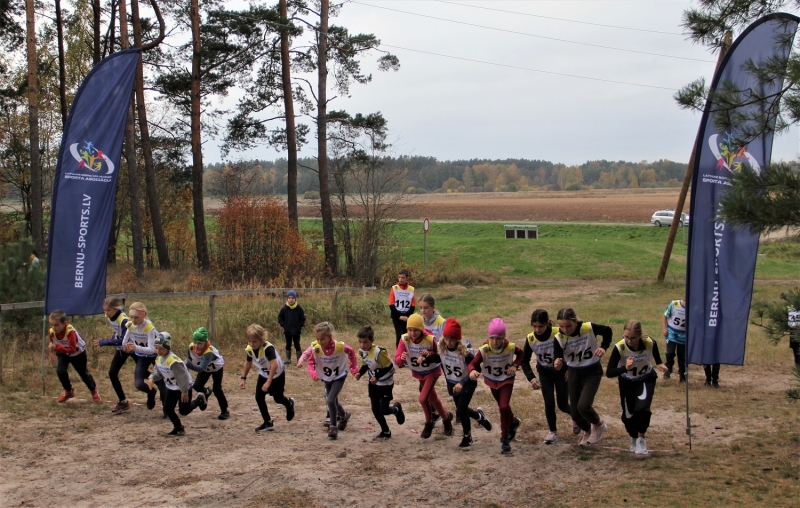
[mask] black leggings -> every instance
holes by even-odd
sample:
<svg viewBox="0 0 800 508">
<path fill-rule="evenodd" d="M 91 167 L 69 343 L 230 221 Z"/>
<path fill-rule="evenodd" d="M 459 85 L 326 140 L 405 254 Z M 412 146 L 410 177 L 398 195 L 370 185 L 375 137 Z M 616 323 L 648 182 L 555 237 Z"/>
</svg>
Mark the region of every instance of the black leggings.
<svg viewBox="0 0 800 508">
<path fill-rule="evenodd" d="M 403 334 L 407 333 L 407 322 L 399 319 L 393 319 L 393 323 L 395 331 L 396 337 L 396 349 L 399 344 L 399 342 Z"/>
<path fill-rule="evenodd" d="M 594 399 L 602 379 L 602 369 L 598 364 L 591 367 L 580 369 L 569 369 L 569 376 L 568 381 L 571 415 L 573 420 L 584 432 L 591 432 L 591 424 L 597 425 L 602 420 L 593 407 Z"/>
<path fill-rule="evenodd" d="M 705 365 L 703 366 L 707 382 L 709 380 L 716 382 L 719 380 L 720 365 L 718 362 L 717 364 Z"/>
<path fill-rule="evenodd" d="M 72 385 L 69 378 L 68 367 L 71 363 L 78 374 L 90 391 L 94 391 L 96 387 L 95 381 L 87 369 L 87 356 L 84 350 L 79 355 L 72 356 L 62 353 L 57 353 L 58 362 L 56 370 L 58 378 L 62 385 L 65 391 L 72 391 Z"/>
<path fill-rule="evenodd" d="M 148 396 L 155 396 L 156 389 L 151 390 L 145 381 L 150 375 L 150 367 L 155 364 L 156 358 L 145 357 L 143 356 L 131 355 L 134 359 L 136 363 L 134 375 L 134 384 L 137 390 L 148 394 Z M 168 390 L 167 390 L 163 380 L 160 380 L 155 383 L 159 393 L 162 406 L 166 403 L 165 394 Z"/>
<path fill-rule="evenodd" d="M 447 383 L 448 392 L 452 397 L 456 407 L 456 414 L 460 421 L 464 435 L 471 435 L 471 419 L 480 420 L 480 414 L 476 411 L 470 408 L 469 405 L 473 396 L 476 386 L 468 387 L 462 386 L 462 391 L 456 394 L 453 389 L 454 385 Z"/>
<path fill-rule="evenodd" d="M 389 404 L 393 398 L 393 385 L 387 385 L 387 386 L 368 384 L 368 393 L 370 400 L 373 415 L 381 428 L 382 432 L 386 433 L 390 432 L 385 416 L 396 414 L 396 409 Z"/>
<path fill-rule="evenodd" d="M 212 380 L 212 391 L 218 402 L 220 409 L 220 411 L 224 413 L 228 408 L 228 403 L 222 388 L 223 373 L 223 369 L 212 372 L 208 372 L 204 371 L 197 374 L 196 378 L 193 385 L 193 389 L 198 392 L 203 391 L 210 376 Z"/>
<path fill-rule="evenodd" d="M 172 423 L 174 429 L 181 429 L 182 427 L 181 421 L 175 410 L 176 404 L 178 407 L 178 411 L 181 415 L 185 416 L 191 413 L 198 406 L 198 402 L 196 400 L 192 400 L 192 391 L 191 389 L 187 392 L 188 402 L 181 401 L 181 392 L 178 390 L 171 390 L 167 389 L 163 404 L 163 410 Z"/>
<path fill-rule="evenodd" d="M 657 377 L 653 376 L 645 380 L 637 381 L 626 380 L 620 376 L 619 383 L 620 398 L 622 409 L 622 414 L 621 419 L 630 437 L 637 438 L 641 433 L 643 436 L 649 427 L 651 416 L 651 411 L 650 409 L 656 384 Z"/>
<path fill-rule="evenodd" d="M 563 372 L 556 371 L 552 372 L 542 368 L 537 367 L 542 395 L 544 400 L 545 414 L 550 432 L 557 432 L 557 424 L 556 407 L 567 415 L 571 415 L 571 408 L 569 402 L 569 392 L 568 385 Z"/>
<path fill-rule="evenodd" d="M 278 376 L 273 378 L 269 388 L 266 392 L 261 389 L 268 379 L 259 375 L 257 382 L 255 394 L 255 398 L 264 422 L 268 422 L 271 420 L 266 400 L 266 395 L 270 394 L 275 402 L 283 405 L 288 409 L 292 402 L 284 395 L 285 381 L 285 372 Z"/>
<path fill-rule="evenodd" d="M 132 355 L 121 350 L 116 350 L 108 371 L 109 378 L 112 386 L 120 402 L 125 401 L 126 397 L 119 378 L 119 373 L 129 357 Z"/>
<path fill-rule="evenodd" d="M 286 341 L 286 350 L 289 354 L 292 348 L 292 344 L 294 345 L 294 349 L 298 354 L 298 358 L 301 353 L 300 338 L 299 334 L 294 335 L 288 334 L 284 334 Z"/>
<path fill-rule="evenodd" d="M 674 363 L 676 354 L 677 352 L 678 368 L 678 373 L 681 378 L 685 378 L 685 344 L 681 344 L 667 340 L 666 345 L 666 360 L 665 365 L 667 368 L 669 373 L 672 373 Z"/>
</svg>

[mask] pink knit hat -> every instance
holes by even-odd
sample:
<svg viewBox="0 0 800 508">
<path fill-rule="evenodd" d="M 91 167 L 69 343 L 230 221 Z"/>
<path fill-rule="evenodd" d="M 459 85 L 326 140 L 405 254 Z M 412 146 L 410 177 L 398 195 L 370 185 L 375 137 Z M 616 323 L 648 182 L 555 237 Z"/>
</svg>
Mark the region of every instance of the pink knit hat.
<svg viewBox="0 0 800 508">
<path fill-rule="evenodd" d="M 506 325 L 501 318 L 495 318 L 488 324 L 488 333 L 490 337 L 506 337 Z"/>
</svg>

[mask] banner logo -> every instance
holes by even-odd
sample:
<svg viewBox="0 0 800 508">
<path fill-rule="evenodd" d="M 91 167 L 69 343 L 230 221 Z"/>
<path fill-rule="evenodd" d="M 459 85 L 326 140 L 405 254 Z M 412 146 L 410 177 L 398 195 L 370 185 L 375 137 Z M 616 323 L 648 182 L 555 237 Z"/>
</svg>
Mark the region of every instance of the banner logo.
<svg viewBox="0 0 800 508">
<path fill-rule="evenodd" d="M 105 175 L 110 175 L 115 171 L 115 166 L 111 159 L 101 150 L 95 147 L 91 141 L 86 141 L 83 147 L 78 148 L 78 143 L 73 143 L 70 147 L 70 152 L 73 157 L 78 163 L 77 169 L 85 169 L 95 173 L 100 173 L 103 169 L 103 162 L 105 162 L 107 169 Z"/>
<path fill-rule="evenodd" d="M 760 173 L 761 169 L 759 164 L 750 152 L 747 151 L 747 146 L 737 148 L 732 133 L 726 133 L 723 138 L 716 134 L 711 135 L 708 140 L 709 146 L 713 155 L 717 160 L 716 169 L 720 171 L 736 172 L 742 170 L 746 163 L 750 169 L 756 173 Z"/>
</svg>

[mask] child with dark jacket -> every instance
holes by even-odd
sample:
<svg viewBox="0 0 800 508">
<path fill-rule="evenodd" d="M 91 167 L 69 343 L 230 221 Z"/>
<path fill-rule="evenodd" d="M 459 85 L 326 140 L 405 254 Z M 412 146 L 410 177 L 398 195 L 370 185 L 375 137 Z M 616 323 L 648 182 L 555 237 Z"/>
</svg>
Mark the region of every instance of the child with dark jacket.
<svg viewBox="0 0 800 508">
<path fill-rule="evenodd" d="M 280 310 L 278 316 L 278 322 L 284 333 L 286 340 L 286 362 L 291 362 L 291 355 L 292 345 L 293 343 L 298 360 L 302 353 L 300 346 L 300 336 L 306 320 L 303 308 L 297 302 L 297 292 L 291 289 L 287 294 L 287 302 Z"/>
</svg>

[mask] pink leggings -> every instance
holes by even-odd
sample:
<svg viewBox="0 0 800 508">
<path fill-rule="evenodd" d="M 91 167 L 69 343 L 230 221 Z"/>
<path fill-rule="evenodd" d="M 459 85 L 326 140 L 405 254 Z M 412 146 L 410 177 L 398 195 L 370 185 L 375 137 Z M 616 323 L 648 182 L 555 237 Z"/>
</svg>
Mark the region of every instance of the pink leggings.
<svg viewBox="0 0 800 508">
<path fill-rule="evenodd" d="M 422 380 L 419 380 L 420 388 L 419 402 L 423 409 L 426 423 L 430 423 L 432 420 L 431 405 L 444 419 L 448 414 L 435 390 L 435 384 L 439 376 L 429 376 Z"/>
<path fill-rule="evenodd" d="M 510 425 L 514 422 L 514 415 L 510 405 L 510 401 L 513 389 L 513 384 L 509 383 L 498 388 L 497 389 L 491 388 L 490 389 L 492 395 L 498 403 L 501 423 L 501 438 L 507 438 Z"/>
</svg>

